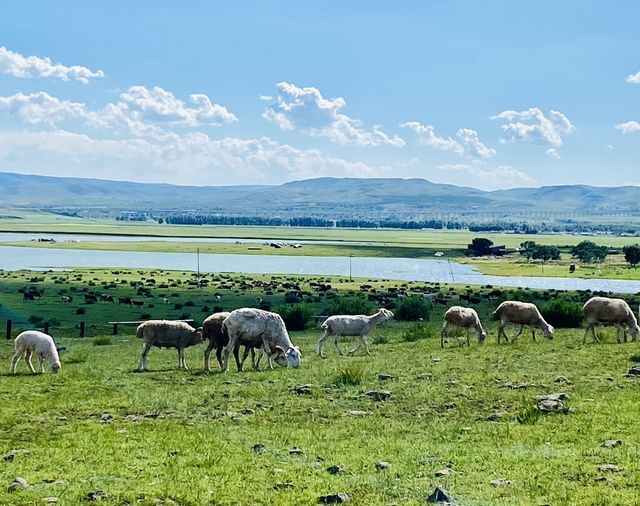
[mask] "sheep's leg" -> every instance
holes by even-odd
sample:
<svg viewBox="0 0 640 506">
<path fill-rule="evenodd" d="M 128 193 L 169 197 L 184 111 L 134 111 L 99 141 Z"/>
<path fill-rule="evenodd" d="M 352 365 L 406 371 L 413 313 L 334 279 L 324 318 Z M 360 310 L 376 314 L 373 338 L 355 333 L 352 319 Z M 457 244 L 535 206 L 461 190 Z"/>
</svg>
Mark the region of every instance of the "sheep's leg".
<svg viewBox="0 0 640 506">
<path fill-rule="evenodd" d="M 338 355 L 343 356 L 343 353 L 339 347 L 338 342 L 338 340 L 339 336 L 337 335 L 335 336 L 334 337 L 334 342 Z"/>
<path fill-rule="evenodd" d="M 590 329 L 591 331 L 593 324 L 591 323 L 589 323 L 586 328 L 585 331 L 582 342 L 583 346 L 585 343 L 586 345 L 587 337 Z"/>
<path fill-rule="evenodd" d="M 234 357 L 236 361 L 237 369 L 238 373 L 243 371 L 243 366 L 246 355 L 243 355 L 243 357 L 242 361 L 240 361 L 239 354 L 240 344 L 238 344 L 234 347 L 233 351 Z"/>
<path fill-rule="evenodd" d="M 143 351 L 142 351 L 139 363 L 139 367 L 137 367 L 141 370 L 148 370 L 147 359 L 148 354 L 152 346 L 152 342 L 145 342 L 143 346 Z"/>
<path fill-rule="evenodd" d="M 367 336 L 365 335 L 364 334 L 361 338 L 361 339 L 363 343 L 367 354 L 370 355 L 371 355 L 371 353 L 368 345 Z"/>
<path fill-rule="evenodd" d="M 467 346 L 470 346 L 470 329 L 471 328 L 467 327 L 467 331 L 466 336 Z"/>
<path fill-rule="evenodd" d="M 265 354 L 266 352 L 268 362 L 268 366 L 271 371 L 273 368 L 273 363 L 271 357 L 271 351 L 268 340 L 263 336 L 263 350 Z"/>
<path fill-rule="evenodd" d="M 323 348 L 325 343 L 329 336 L 329 331 L 327 330 L 326 329 L 324 334 L 319 341 L 318 346 L 318 355 L 322 358 L 326 358 L 323 353 Z"/>
<path fill-rule="evenodd" d="M 596 322 L 592 327 L 592 332 L 594 340 L 594 342 L 600 342 L 600 340 L 596 333 L 595 328 L 597 324 Z"/>
<path fill-rule="evenodd" d="M 363 337 L 361 334 L 359 337 L 358 345 L 357 343 L 356 347 L 349 351 L 349 355 L 352 355 L 359 351 L 362 346 L 362 341 Z"/>
<path fill-rule="evenodd" d="M 180 348 L 178 349 L 179 357 L 179 367 L 184 370 L 188 370 L 188 368 L 186 364 L 186 352 L 185 348 Z"/>
<path fill-rule="evenodd" d="M 445 331 L 448 325 L 448 322 L 445 320 L 442 327 L 441 332 L 440 340 L 441 348 L 444 348 L 444 345 Z"/>
<path fill-rule="evenodd" d="M 251 351 L 252 355 L 252 361 L 255 361 L 255 370 L 259 370 L 259 366 L 261 359 L 263 355 L 263 351 L 261 348 L 258 352 L 256 357 L 256 355 L 255 351 L 252 347 Z"/>
<path fill-rule="evenodd" d="M 222 359 L 221 370 L 225 373 L 228 369 L 228 361 L 229 355 L 232 349 L 235 348 L 236 340 L 235 336 L 229 336 L 229 341 L 222 351 L 221 353 Z"/>
<path fill-rule="evenodd" d="M 535 332 L 535 328 L 533 326 L 531 327 L 532 335 L 533 342 L 536 342 Z"/>
<path fill-rule="evenodd" d="M 25 357 L 25 361 L 31 373 L 36 373 L 31 361 L 32 355 L 32 351 L 28 350 L 27 349 Z"/>
<path fill-rule="evenodd" d="M 213 346 L 213 341 L 210 341 L 210 342 L 206 349 L 205 348 L 204 359 L 204 371 L 207 372 L 211 372 L 210 361 L 210 356 Z M 221 359 L 219 354 L 218 353 L 218 349 L 216 355 L 219 363 L 221 364 Z"/>
<path fill-rule="evenodd" d="M 14 355 L 11 362 L 11 373 L 15 375 L 16 369 L 16 367 L 22 355 L 22 351 L 17 351 Z"/>
<path fill-rule="evenodd" d="M 505 323 L 503 322 L 501 322 L 501 324 L 498 330 L 498 334 L 497 343 L 499 346 L 501 336 L 503 336 L 506 342 L 509 342 L 509 339 L 504 329 Z"/>
<path fill-rule="evenodd" d="M 510 340 L 515 343 L 515 342 L 520 335 L 522 334 L 524 325 L 520 325 L 520 327 L 518 331 Z"/>
<path fill-rule="evenodd" d="M 43 356 L 40 355 L 38 356 L 39 360 L 40 369 L 42 373 L 45 373 L 45 360 Z"/>
<path fill-rule="evenodd" d="M 247 358 L 249 354 L 252 349 L 246 346 L 245 346 L 243 354 L 241 361 L 242 366 L 243 365 Z M 254 370 L 255 368 L 255 361 L 252 356 L 252 364 Z M 238 349 L 238 354 L 239 352 L 239 347 Z"/>
</svg>

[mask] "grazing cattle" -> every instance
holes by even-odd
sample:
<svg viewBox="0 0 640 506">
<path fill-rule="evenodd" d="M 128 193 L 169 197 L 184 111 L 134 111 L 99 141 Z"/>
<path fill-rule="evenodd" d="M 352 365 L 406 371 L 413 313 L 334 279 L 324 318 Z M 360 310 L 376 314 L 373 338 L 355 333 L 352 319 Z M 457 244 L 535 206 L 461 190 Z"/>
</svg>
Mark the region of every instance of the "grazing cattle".
<svg viewBox="0 0 640 506">
<path fill-rule="evenodd" d="M 100 297 L 100 301 L 105 302 L 115 303 L 114 297 L 108 294 L 101 294 Z"/>
<path fill-rule="evenodd" d="M 33 302 L 35 299 L 35 295 L 31 292 L 24 292 L 23 295 L 23 302 Z"/>
<path fill-rule="evenodd" d="M 134 300 L 133 299 L 132 303 L 134 306 L 138 306 L 139 307 L 144 305 L 144 301 Z"/>
<path fill-rule="evenodd" d="M 96 295 L 92 294 L 86 294 L 85 292 L 84 297 L 85 304 L 90 304 L 97 303 L 97 299 Z"/>
<path fill-rule="evenodd" d="M 132 306 L 133 304 L 133 302 L 131 298 L 129 297 L 118 297 L 118 304 L 121 305 L 127 305 Z"/>
<path fill-rule="evenodd" d="M 64 295 L 63 294 L 62 299 L 63 303 L 67 304 L 72 302 L 72 297 Z"/>
</svg>

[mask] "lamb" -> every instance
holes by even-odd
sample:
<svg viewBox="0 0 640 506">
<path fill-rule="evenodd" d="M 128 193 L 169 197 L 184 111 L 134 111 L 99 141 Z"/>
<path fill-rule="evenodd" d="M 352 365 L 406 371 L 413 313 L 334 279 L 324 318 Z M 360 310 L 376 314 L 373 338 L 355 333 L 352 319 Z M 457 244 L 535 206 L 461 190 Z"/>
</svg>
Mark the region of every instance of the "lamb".
<svg viewBox="0 0 640 506">
<path fill-rule="evenodd" d="M 223 322 L 230 314 L 229 312 L 219 312 L 211 315 L 204 320 L 203 325 L 203 340 L 209 340 L 209 344 L 205 350 L 204 361 L 204 371 L 211 372 L 210 361 L 211 350 L 216 349 L 216 357 L 222 369 L 222 351 L 229 341 L 229 337 L 226 331 L 222 326 Z M 258 367 L 256 366 L 254 348 L 261 348 L 262 342 L 257 343 L 241 340 L 233 350 L 234 355 L 238 369 L 241 370 L 244 362 L 249 352 L 251 351 L 254 370 Z M 245 353 L 241 362 L 239 358 L 239 347 L 245 344 Z"/>
<path fill-rule="evenodd" d="M 362 315 L 337 315 L 331 316 L 325 320 L 321 327 L 325 332 L 318 344 L 318 356 L 325 358 L 322 351 L 324 344 L 329 337 L 333 336 L 336 349 L 340 356 L 342 353 L 338 345 L 338 337 L 343 336 L 359 336 L 359 342 L 357 346 L 348 353 L 352 354 L 357 351 L 364 345 L 368 355 L 371 355 L 368 345 L 366 337 L 376 326 L 384 323 L 394 316 L 392 312 L 382 307 L 374 314 L 370 316 Z"/>
<path fill-rule="evenodd" d="M 508 342 L 510 339 L 506 334 L 504 328 L 508 323 L 520 324 L 520 329 L 516 335 L 511 339 L 515 342 L 516 338 L 522 333 L 524 325 L 530 326 L 532 333 L 533 340 L 535 343 L 535 327 L 539 328 L 547 338 L 553 338 L 554 328 L 544 320 L 538 309 L 534 304 L 530 303 L 515 301 L 505 301 L 498 306 L 493 315 L 498 317 L 501 322 L 498 332 L 497 341 L 500 345 L 501 334 Z"/>
<path fill-rule="evenodd" d="M 229 341 L 222 352 L 222 372 L 227 371 L 229 352 L 242 344 L 250 343 L 250 347 L 260 347 L 267 356 L 269 368 L 273 368 L 272 360 L 285 367 L 299 368 L 301 355 L 299 348 L 292 344 L 284 322 L 278 314 L 260 309 L 250 308 L 241 308 L 231 312 L 227 318 L 223 321 L 222 328 L 229 336 Z M 242 371 L 242 363 L 238 363 L 238 371 Z M 245 350 L 243 361 L 249 351 Z"/>
<path fill-rule="evenodd" d="M 460 306 L 452 306 L 444 313 L 444 321 L 441 333 L 441 347 L 444 347 L 445 330 L 448 325 L 452 325 L 463 328 L 467 330 L 467 345 L 470 345 L 470 329 L 473 328 L 477 331 L 479 344 L 485 341 L 487 335 L 483 328 L 478 315 L 474 309 Z"/>
<path fill-rule="evenodd" d="M 601 297 L 592 297 L 583 305 L 583 311 L 588 324 L 586 328 L 582 343 L 585 344 L 589 330 L 591 330 L 595 341 L 599 341 L 595 331 L 595 325 L 607 323 L 616 324 L 616 335 L 618 343 L 621 343 L 620 329 L 623 329 L 624 341 L 627 342 L 627 327 L 628 327 L 634 341 L 637 340 L 640 329 L 636 317 L 624 299 Z"/>
<path fill-rule="evenodd" d="M 31 362 L 32 353 L 35 353 L 39 359 L 41 371 L 45 373 L 44 362 L 48 362 L 49 370 L 53 373 L 57 373 L 61 370 L 61 365 L 55 343 L 52 337 L 45 333 L 34 330 L 29 330 L 19 334 L 15 340 L 15 347 L 16 351 L 11 362 L 11 373 L 15 373 L 17 364 L 24 354 L 27 366 L 31 373 L 36 373 Z"/>
<path fill-rule="evenodd" d="M 144 340 L 143 350 L 139 362 L 139 370 L 148 370 L 147 361 L 147 356 L 152 346 L 163 348 L 174 348 L 178 349 L 179 368 L 187 370 L 185 358 L 185 349 L 198 344 L 202 342 L 202 328 L 194 328 L 185 322 L 164 320 L 149 320 L 138 326 L 136 332 L 136 336 Z"/>
</svg>

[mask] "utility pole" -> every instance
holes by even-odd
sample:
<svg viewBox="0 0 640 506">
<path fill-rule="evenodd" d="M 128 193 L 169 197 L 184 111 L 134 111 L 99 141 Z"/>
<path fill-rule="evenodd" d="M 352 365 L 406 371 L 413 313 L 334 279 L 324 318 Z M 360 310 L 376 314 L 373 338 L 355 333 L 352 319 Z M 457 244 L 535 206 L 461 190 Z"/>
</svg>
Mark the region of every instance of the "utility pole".
<svg viewBox="0 0 640 506">
<path fill-rule="evenodd" d="M 351 283 L 352 279 L 352 253 L 350 253 L 349 256 L 349 280 Z"/>
</svg>

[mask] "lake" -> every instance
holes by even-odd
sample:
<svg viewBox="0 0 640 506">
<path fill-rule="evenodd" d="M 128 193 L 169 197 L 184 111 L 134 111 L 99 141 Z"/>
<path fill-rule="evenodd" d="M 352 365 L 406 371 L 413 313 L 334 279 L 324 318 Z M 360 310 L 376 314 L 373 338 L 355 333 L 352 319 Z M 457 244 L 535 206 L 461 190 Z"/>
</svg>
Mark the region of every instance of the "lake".
<svg viewBox="0 0 640 506">
<path fill-rule="evenodd" d="M 608 291 L 620 293 L 640 293 L 640 281 L 600 279 L 496 276 L 482 274 L 470 266 L 446 260 L 397 258 L 341 257 L 285 256 L 222 254 L 200 254 L 200 271 L 258 274 L 297 274 L 302 275 L 349 276 L 350 270 L 353 277 L 369 279 L 381 279 L 483 285 L 545 289 Z M 195 254 L 180 253 L 135 252 L 11 247 L 0 245 L 0 270 L 18 270 L 25 269 L 40 270 L 74 268 L 144 268 L 189 271 L 197 271 L 197 258 Z"/>
</svg>

